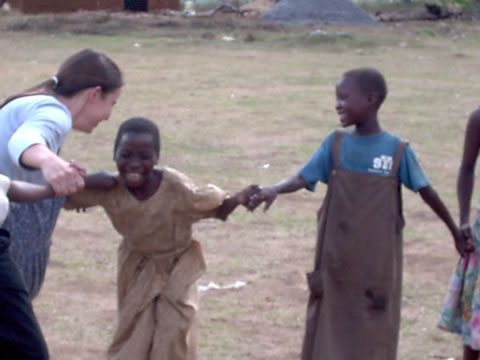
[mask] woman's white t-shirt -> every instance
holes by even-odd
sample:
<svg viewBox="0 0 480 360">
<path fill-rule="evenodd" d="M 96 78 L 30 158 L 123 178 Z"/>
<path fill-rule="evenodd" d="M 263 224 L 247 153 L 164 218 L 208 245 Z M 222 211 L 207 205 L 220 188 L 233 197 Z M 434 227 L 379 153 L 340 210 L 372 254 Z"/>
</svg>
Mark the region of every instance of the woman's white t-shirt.
<svg viewBox="0 0 480 360">
<path fill-rule="evenodd" d="M 19 180 L 39 184 L 46 183 L 40 169 L 28 169 L 20 164 L 20 158 L 24 151 L 34 144 L 43 144 L 54 153 L 58 153 L 72 127 L 72 119 L 69 110 L 53 96 L 43 95 L 34 95 L 17 98 L 0 109 L 0 174 L 4 174 L 12 180 Z"/>
<path fill-rule="evenodd" d="M 8 191 L 10 186 L 10 180 L 9 178 L 5 176 L 0 174 L 0 224 L 3 223 L 8 214 L 9 208 L 9 200 L 7 196 Z"/>
</svg>

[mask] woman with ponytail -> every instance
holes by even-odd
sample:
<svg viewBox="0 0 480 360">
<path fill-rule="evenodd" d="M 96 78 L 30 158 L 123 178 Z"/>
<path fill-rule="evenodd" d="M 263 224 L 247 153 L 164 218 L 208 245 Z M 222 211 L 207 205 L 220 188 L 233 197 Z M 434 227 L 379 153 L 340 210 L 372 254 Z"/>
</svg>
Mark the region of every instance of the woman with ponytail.
<svg viewBox="0 0 480 360">
<path fill-rule="evenodd" d="M 72 128 L 89 134 L 102 120 L 108 119 L 115 104 L 120 95 L 123 84 L 122 73 L 116 64 L 104 54 L 90 49 L 85 49 L 69 57 L 60 67 L 56 74 L 41 84 L 8 98 L 0 106 L 0 172 L 13 180 L 20 180 L 38 184 L 50 184 L 57 197 L 26 204 L 18 204 L 12 208 L 2 227 L 10 232 L 11 240 L 10 253 L 23 276 L 30 300 L 37 295 L 43 282 L 49 255 L 52 233 L 65 196 L 83 189 L 85 170 L 75 163 L 64 160 L 59 154 L 60 149 Z"/>
</svg>

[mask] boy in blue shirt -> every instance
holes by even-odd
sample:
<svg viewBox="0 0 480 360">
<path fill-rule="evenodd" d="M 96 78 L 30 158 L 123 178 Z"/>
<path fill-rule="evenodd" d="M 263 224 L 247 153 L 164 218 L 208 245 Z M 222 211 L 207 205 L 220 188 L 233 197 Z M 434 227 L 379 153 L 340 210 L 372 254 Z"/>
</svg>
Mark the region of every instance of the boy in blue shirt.
<svg viewBox="0 0 480 360">
<path fill-rule="evenodd" d="M 353 131 L 338 130 L 330 133 L 300 172 L 262 190 L 250 197 L 248 207 L 252 210 L 265 201 L 265 211 L 270 207 L 278 194 L 289 193 L 305 188 L 313 191 L 318 180 L 328 185 L 326 197 L 318 215 L 318 236 L 314 270 L 307 275 L 310 292 L 302 356 L 302 360 L 394 360 L 396 356 L 400 321 L 402 270 L 402 232 L 404 224 L 401 202 L 401 184 L 420 194 L 422 198 L 447 226 L 454 238 L 456 249 L 462 256 L 468 251 L 466 243 L 445 206 L 429 182 L 418 162 L 413 149 L 397 136 L 381 128 L 377 117 L 378 111 L 387 94 L 387 87 L 383 75 L 374 69 L 360 68 L 345 72 L 336 85 L 336 108 L 342 127 L 354 126 Z"/>
</svg>

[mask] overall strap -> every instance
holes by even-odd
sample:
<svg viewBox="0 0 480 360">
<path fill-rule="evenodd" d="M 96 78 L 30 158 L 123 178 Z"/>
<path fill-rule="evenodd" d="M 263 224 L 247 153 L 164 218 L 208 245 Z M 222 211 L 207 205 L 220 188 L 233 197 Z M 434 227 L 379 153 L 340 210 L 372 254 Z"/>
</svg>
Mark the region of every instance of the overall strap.
<svg viewBox="0 0 480 360">
<path fill-rule="evenodd" d="M 403 154 L 408 142 L 404 141 L 405 140 L 400 140 L 400 142 L 397 148 L 397 150 L 394 156 L 393 163 L 391 171 L 390 176 L 395 177 L 397 177 L 398 172 Z"/>
<path fill-rule="evenodd" d="M 332 155 L 333 164 L 333 168 L 339 168 L 340 166 L 340 153 L 341 143 L 343 139 L 345 133 L 343 129 L 337 129 L 334 134 L 333 144 Z"/>
</svg>

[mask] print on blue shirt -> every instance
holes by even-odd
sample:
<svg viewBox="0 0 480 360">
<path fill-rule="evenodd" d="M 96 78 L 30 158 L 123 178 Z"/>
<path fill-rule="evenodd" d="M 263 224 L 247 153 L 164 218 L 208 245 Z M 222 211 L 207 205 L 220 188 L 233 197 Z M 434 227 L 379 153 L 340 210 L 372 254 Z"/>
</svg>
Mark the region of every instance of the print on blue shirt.
<svg viewBox="0 0 480 360">
<path fill-rule="evenodd" d="M 400 141 L 399 137 L 387 131 L 382 131 L 381 133 L 368 136 L 361 136 L 355 135 L 350 132 L 345 132 L 340 151 L 340 167 L 355 171 L 381 176 L 389 176 L 393 165 L 393 159 Z M 328 184 L 328 177 L 333 164 L 332 151 L 334 132 L 331 132 L 325 139 L 304 167 L 300 170 L 299 174 L 306 180 L 308 190 L 314 191 L 316 183 L 319 181 Z M 415 153 L 409 144 L 407 145 L 401 160 L 398 175 L 400 182 L 413 191 L 417 191 L 422 188 L 429 185 L 429 181 L 418 161 Z"/>
</svg>

